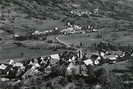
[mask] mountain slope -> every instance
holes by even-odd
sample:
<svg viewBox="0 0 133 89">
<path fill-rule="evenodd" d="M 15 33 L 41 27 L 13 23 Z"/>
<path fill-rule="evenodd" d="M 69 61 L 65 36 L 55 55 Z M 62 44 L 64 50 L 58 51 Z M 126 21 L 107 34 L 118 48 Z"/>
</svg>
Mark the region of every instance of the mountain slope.
<svg viewBox="0 0 133 89">
<path fill-rule="evenodd" d="M 36 17 L 42 19 L 49 18 L 47 17 L 53 18 L 54 16 L 60 18 L 59 16 L 66 16 L 70 10 L 77 8 L 80 9 L 92 10 L 96 8 L 99 8 L 102 13 L 100 14 L 107 16 L 112 17 L 110 18 L 124 19 L 129 20 L 133 20 L 133 5 L 132 7 L 133 1 L 129 0 L 1 0 L 0 3 L 4 5 L 5 7 L 8 6 L 14 6 L 16 10 L 21 12 L 26 13 L 31 17 L 31 16 Z M 77 7 L 76 6 L 77 4 Z"/>
<path fill-rule="evenodd" d="M 35 30 L 39 30 L 40 28 L 40 26 L 42 31 L 44 29 L 42 28 L 50 29 L 54 27 L 55 26 L 61 26 L 68 21 L 70 21 L 74 23 L 83 25 L 94 24 L 97 29 L 105 29 L 109 31 L 125 31 L 132 32 L 133 26 L 133 5 L 132 7 L 133 1 L 131 0 L 0 0 L 0 9 L 2 14 L 5 14 L 4 18 L 7 19 L 4 21 L 0 20 L 1 23 L 4 23 L 4 25 L 0 25 L 6 29 L 16 29 L 20 31 L 20 29 L 26 29 L 25 27 L 31 28 L 31 29 Z M 84 15 L 82 16 L 72 15 L 70 12 L 74 10 L 83 11 L 87 11 L 93 13 L 97 10 L 98 8 L 97 14 L 85 16 Z M 48 24 L 50 25 L 45 25 L 46 23 L 44 21 L 48 22 L 45 20 L 50 20 L 51 22 L 46 24 Z M 57 22 L 55 21 L 59 22 L 55 25 L 51 24 L 52 23 Z M 40 25 L 38 24 L 41 24 L 41 26 Z"/>
</svg>

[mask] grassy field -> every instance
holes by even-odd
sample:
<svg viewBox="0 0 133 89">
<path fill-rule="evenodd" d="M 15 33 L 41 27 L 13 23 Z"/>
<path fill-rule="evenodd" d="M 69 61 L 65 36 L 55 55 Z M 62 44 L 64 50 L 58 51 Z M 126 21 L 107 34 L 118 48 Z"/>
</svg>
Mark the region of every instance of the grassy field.
<svg viewBox="0 0 133 89">
<path fill-rule="evenodd" d="M 97 43 L 101 41 L 101 39 L 93 38 L 93 36 L 91 36 L 95 33 L 92 33 L 90 37 L 90 34 L 80 34 L 66 35 L 60 36 L 59 39 L 69 44 L 76 46 L 86 47 L 90 47 L 95 43 Z"/>
<path fill-rule="evenodd" d="M 32 57 L 43 56 L 52 54 L 57 53 L 59 53 L 66 50 L 64 48 L 64 50 L 62 49 L 55 51 L 52 49 L 51 49 L 52 47 L 61 46 L 60 44 L 55 43 L 56 41 L 55 37 L 58 35 L 52 35 L 47 37 L 49 38 L 45 41 L 30 40 L 20 41 L 16 41 L 12 39 L 12 34 L 6 33 L 8 32 L 1 31 L 0 36 L 0 38 L 3 40 L 0 40 L 0 62 L 2 62 L 6 60 L 7 59 L 14 58 L 12 59 L 17 58 L 28 57 Z M 13 43 L 17 43 L 15 42 L 23 44 L 25 46 L 18 46 L 15 44 Z M 52 43 L 48 43 L 47 40 L 51 40 L 54 42 Z M 23 57 L 22 55 L 23 52 Z"/>
<path fill-rule="evenodd" d="M 115 43 L 116 44 L 118 44 L 124 46 L 128 46 L 128 45 L 132 46 L 133 44 L 133 38 L 132 40 L 133 36 L 133 32 L 128 31 L 130 32 L 126 31 L 120 31 L 116 32 L 111 32 L 107 34 L 103 34 L 104 41 L 105 40 Z"/>
<path fill-rule="evenodd" d="M 105 41 L 120 45 L 124 46 L 128 46 L 128 45 L 132 46 L 133 44 L 133 38 L 132 40 L 133 36 L 133 33 L 132 32 L 124 31 L 120 31 L 116 32 L 110 31 L 112 32 L 105 30 L 107 31 L 103 30 L 99 30 L 101 31 L 93 33 L 81 34 L 77 34 L 63 35 L 59 37 L 59 39 L 67 43 L 75 46 L 86 47 L 90 47 L 94 45 L 96 43 L 98 43 L 102 41 Z"/>
<path fill-rule="evenodd" d="M 62 53 L 62 52 L 67 50 L 63 49 L 65 50 L 61 49 L 56 51 L 45 49 L 31 49 L 23 47 L 14 47 L 16 48 L 11 47 L 13 48 L 1 49 L 0 50 L 0 62 L 4 62 L 10 59 L 14 59 L 18 61 L 20 61 L 22 57 L 23 58 L 31 58 L 36 57 L 49 55 L 58 53 Z M 23 56 L 21 55 L 22 51 L 24 53 Z"/>
<path fill-rule="evenodd" d="M 61 28 L 65 25 L 58 20 L 49 20 L 51 19 L 47 20 L 44 20 L 32 19 L 19 18 L 14 21 L 14 25 L 20 27 L 24 27 L 25 26 L 30 27 L 34 29 L 36 29 L 40 31 L 42 31 L 52 29 L 55 27 L 60 27 Z"/>
</svg>

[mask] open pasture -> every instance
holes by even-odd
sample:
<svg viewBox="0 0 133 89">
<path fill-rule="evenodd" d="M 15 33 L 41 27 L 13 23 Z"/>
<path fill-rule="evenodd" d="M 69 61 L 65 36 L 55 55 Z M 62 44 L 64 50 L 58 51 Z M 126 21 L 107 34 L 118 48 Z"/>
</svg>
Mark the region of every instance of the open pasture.
<svg viewBox="0 0 133 89">
<path fill-rule="evenodd" d="M 59 39 L 71 45 L 73 45 L 73 46 L 80 46 L 80 47 L 90 47 L 96 43 L 97 43 L 101 41 L 101 39 L 98 39 L 98 38 L 93 38 L 93 36 L 92 35 L 95 33 L 92 33 L 91 35 L 90 34 L 72 34 L 72 35 L 63 35 L 59 37 Z M 89 36 L 90 35 L 90 36 Z"/>
</svg>

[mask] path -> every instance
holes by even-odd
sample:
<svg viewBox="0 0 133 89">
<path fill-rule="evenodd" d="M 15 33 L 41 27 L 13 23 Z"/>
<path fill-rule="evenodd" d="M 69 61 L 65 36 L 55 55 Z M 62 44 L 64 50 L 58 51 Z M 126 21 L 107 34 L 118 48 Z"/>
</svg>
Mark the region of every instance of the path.
<svg viewBox="0 0 133 89">
<path fill-rule="evenodd" d="M 67 43 L 59 39 L 60 36 L 61 38 L 61 35 L 58 35 L 56 38 L 57 41 L 62 44 L 69 48 L 71 47 L 70 44 Z"/>
</svg>

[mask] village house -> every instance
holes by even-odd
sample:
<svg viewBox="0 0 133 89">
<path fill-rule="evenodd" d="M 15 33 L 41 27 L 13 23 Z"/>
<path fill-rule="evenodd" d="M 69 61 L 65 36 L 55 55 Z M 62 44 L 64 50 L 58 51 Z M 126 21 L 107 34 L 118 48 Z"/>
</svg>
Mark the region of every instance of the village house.
<svg viewBox="0 0 133 89">
<path fill-rule="evenodd" d="M 106 63 L 110 64 L 119 62 L 119 57 L 126 57 L 124 56 L 126 53 L 122 51 L 114 51 L 110 50 L 104 51 L 98 51 L 92 52 L 88 54 L 87 54 L 83 52 L 85 50 L 81 49 L 76 50 L 78 51 L 72 52 L 68 52 L 66 51 L 62 53 L 58 54 L 52 54 L 47 56 L 43 56 L 35 58 L 30 59 L 27 61 L 28 60 L 23 60 L 27 62 L 17 62 L 11 59 L 7 64 L 4 64 L 4 63 L 0 65 L 0 75 L 3 75 L 8 76 L 9 80 L 8 81 L 12 79 L 18 78 L 19 75 L 22 79 L 25 79 L 29 77 L 43 73 L 43 75 L 47 76 L 48 75 L 51 73 L 52 73 L 52 68 L 59 64 L 60 64 L 59 66 L 64 63 L 66 65 L 67 65 L 65 69 L 66 73 L 68 76 L 72 76 L 74 72 L 74 76 L 88 76 L 87 72 L 89 71 L 93 72 L 91 70 L 87 70 L 88 67 L 94 67 L 99 66 Z M 6 77 L 1 77 L 0 80 L 4 81 L 6 81 L 1 79 Z"/>
<path fill-rule="evenodd" d="M 82 27 L 78 25 L 74 25 L 76 24 L 72 25 L 71 25 L 69 21 L 67 24 L 67 27 L 59 32 L 62 32 L 60 33 L 67 34 L 71 34 L 78 33 L 82 33 Z"/>
<path fill-rule="evenodd" d="M 15 33 L 13 36 L 14 39 L 17 40 L 26 40 L 30 39 L 35 40 L 45 40 L 46 38 L 46 34 L 45 36 L 46 32 L 45 33 L 45 34 L 41 32 L 37 31 L 35 31 L 35 32 L 31 34 L 21 33 Z"/>
<path fill-rule="evenodd" d="M 65 29 L 64 29 L 60 32 L 64 34 L 75 33 L 74 28 L 70 27 Z"/>
<path fill-rule="evenodd" d="M 85 10 L 73 10 L 69 12 L 73 15 L 81 16 L 86 15 L 88 16 L 92 14 L 92 12 Z"/>
<path fill-rule="evenodd" d="M 93 13 L 97 15 L 99 14 L 99 8 L 95 8 L 97 9 L 94 9 Z"/>
<path fill-rule="evenodd" d="M 27 40 L 27 38 L 26 34 L 22 33 L 15 33 L 13 36 L 14 39 L 17 40 L 21 40 L 19 41 L 26 40 Z"/>
</svg>

